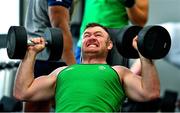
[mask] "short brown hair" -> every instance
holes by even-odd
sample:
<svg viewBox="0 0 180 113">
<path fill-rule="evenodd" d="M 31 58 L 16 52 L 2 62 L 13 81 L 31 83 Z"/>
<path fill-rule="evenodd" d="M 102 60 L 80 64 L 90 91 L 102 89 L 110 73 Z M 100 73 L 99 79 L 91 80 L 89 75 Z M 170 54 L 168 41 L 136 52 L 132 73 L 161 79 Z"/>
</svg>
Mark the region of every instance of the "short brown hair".
<svg viewBox="0 0 180 113">
<path fill-rule="evenodd" d="M 98 23 L 90 23 L 86 25 L 85 30 L 90 27 L 94 27 L 98 26 L 102 28 L 109 34 L 109 33 L 108 29 L 104 26 Z"/>
</svg>

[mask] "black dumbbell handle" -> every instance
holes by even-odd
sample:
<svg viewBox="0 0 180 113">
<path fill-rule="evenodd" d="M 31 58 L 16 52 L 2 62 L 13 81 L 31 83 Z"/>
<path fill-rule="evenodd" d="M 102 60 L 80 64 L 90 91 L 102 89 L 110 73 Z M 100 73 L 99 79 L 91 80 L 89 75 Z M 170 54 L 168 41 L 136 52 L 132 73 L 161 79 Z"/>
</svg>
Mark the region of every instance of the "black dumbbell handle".
<svg viewBox="0 0 180 113">
<path fill-rule="evenodd" d="M 27 40 L 27 44 L 28 46 L 32 45 L 33 46 L 37 44 L 35 43 L 30 39 Z M 48 44 L 47 40 L 46 42 L 45 40 L 45 46 L 49 45 Z"/>
</svg>

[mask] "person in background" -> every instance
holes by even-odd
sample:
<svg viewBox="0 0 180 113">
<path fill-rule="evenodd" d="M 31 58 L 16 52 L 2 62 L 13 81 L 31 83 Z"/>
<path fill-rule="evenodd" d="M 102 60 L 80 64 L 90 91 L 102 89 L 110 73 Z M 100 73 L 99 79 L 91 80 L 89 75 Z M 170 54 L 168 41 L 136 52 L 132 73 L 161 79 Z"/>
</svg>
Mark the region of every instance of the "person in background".
<svg viewBox="0 0 180 113">
<path fill-rule="evenodd" d="M 63 47 L 62 60 L 58 61 L 45 61 L 37 60 L 35 64 L 35 73 L 37 78 L 39 75 L 48 74 L 53 70 L 58 67 L 62 65 L 71 65 L 76 63 L 75 57 L 74 57 L 72 37 L 71 35 L 69 22 L 70 24 L 69 10 L 71 6 L 72 2 L 72 0 L 29 0 L 28 3 L 28 7 L 26 15 L 25 23 L 25 27 L 27 31 L 28 37 L 35 37 L 33 38 L 39 37 L 43 37 L 44 32 L 47 27 L 57 28 L 61 29 L 63 37 Z M 45 112 L 50 111 L 50 109 L 49 102 L 43 102 L 26 103 L 25 106 L 24 110 L 28 112 Z M 64 62 L 66 63 L 61 63 Z"/>
<path fill-rule="evenodd" d="M 107 27 L 108 28 L 121 28 L 125 26 L 129 25 L 129 22 L 134 25 L 144 26 L 146 23 L 148 19 L 148 8 L 149 8 L 148 4 L 148 0 L 85 0 L 84 7 L 84 11 L 81 25 L 80 32 L 80 36 L 79 40 L 77 44 L 76 53 L 76 59 L 77 63 L 80 63 L 82 61 L 80 60 L 81 54 L 82 38 L 84 29 L 87 24 L 93 22 L 101 24 Z M 122 61 L 118 61 L 116 58 L 116 62 L 120 62 Z"/>
</svg>

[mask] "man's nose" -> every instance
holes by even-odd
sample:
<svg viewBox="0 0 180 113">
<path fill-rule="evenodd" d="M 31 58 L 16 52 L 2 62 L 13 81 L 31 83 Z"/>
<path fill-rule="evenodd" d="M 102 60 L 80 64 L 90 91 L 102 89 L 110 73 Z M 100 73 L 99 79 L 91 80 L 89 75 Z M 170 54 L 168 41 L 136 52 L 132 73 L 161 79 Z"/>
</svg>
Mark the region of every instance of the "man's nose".
<svg viewBox="0 0 180 113">
<path fill-rule="evenodd" d="M 95 36 L 92 35 L 89 39 L 89 41 L 92 41 L 93 42 L 97 40 Z"/>
</svg>

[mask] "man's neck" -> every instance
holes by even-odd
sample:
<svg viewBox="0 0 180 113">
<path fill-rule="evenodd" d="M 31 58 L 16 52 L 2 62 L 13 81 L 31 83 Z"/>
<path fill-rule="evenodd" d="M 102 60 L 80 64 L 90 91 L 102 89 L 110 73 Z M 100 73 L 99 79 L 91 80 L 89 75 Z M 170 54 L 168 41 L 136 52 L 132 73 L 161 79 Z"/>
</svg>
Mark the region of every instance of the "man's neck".
<svg viewBox="0 0 180 113">
<path fill-rule="evenodd" d="M 103 58 L 93 57 L 90 57 L 82 59 L 82 64 L 107 64 L 106 60 Z"/>
</svg>

